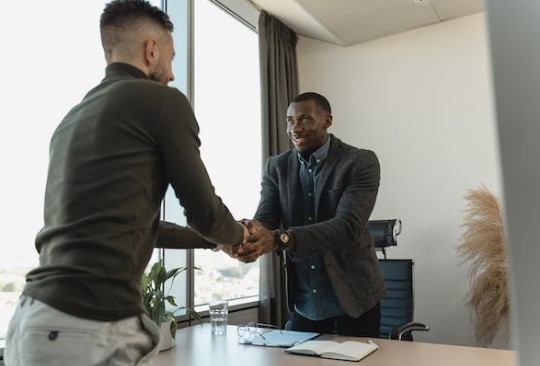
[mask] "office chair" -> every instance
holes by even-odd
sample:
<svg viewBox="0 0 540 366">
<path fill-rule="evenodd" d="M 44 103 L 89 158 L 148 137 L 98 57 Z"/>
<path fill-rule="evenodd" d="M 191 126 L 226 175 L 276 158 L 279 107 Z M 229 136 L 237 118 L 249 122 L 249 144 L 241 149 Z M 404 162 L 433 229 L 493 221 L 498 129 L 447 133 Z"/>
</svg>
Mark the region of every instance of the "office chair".
<svg viewBox="0 0 540 366">
<path fill-rule="evenodd" d="M 387 220 L 372 220 L 368 221 L 368 229 L 373 237 L 376 250 L 380 250 L 383 254 L 386 260 L 386 248 L 392 246 L 397 246 L 397 237 L 401 232 L 401 220 L 397 219 L 389 219 Z"/>
<path fill-rule="evenodd" d="M 413 341 L 412 331 L 428 331 L 429 327 L 425 324 L 413 321 L 414 308 L 413 269 L 414 261 L 411 259 L 386 259 L 386 248 L 390 246 L 397 246 L 397 241 L 396 237 L 401 233 L 401 222 L 398 218 L 389 220 L 373 220 L 368 222 L 368 228 L 374 239 L 376 250 L 382 251 L 384 258 L 378 260 L 382 271 L 386 289 L 385 295 L 381 301 L 381 317 L 380 338 L 403 340 Z"/>
</svg>

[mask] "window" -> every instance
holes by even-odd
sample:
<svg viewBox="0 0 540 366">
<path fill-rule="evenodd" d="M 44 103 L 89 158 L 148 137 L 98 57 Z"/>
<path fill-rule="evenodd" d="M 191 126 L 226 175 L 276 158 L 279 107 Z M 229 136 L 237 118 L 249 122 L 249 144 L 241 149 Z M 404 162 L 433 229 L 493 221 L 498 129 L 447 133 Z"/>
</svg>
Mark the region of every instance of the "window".
<svg viewBox="0 0 540 366">
<path fill-rule="evenodd" d="M 258 41 L 257 33 L 219 7 L 212 0 L 192 0 L 193 18 L 189 18 L 186 3 L 167 1 L 167 10 L 175 25 L 175 46 L 177 54 L 191 54 L 193 58 L 192 72 L 188 74 L 191 64 L 187 62 L 177 62 L 173 65 L 176 79 L 172 84 L 190 96 L 200 128 L 201 155 L 216 191 L 236 219 L 252 218 L 259 200 L 261 172 L 261 134 Z M 176 297 L 179 308 L 175 313 L 180 316 L 185 313 L 182 308 L 188 307 L 200 311 L 206 310 L 206 304 L 212 299 L 230 299 L 234 305 L 258 300 L 259 286 L 259 263 L 244 264 L 223 254 L 201 249 L 193 251 L 177 250 L 163 250 L 166 267 L 196 267 L 200 269 L 183 272 L 175 281 L 170 293 Z M 186 226 L 183 210 L 173 192 L 169 188 L 164 203 L 164 219 Z M 185 30 L 177 25 L 189 23 L 188 19 L 193 19 L 193 49 L 190 51 Z"/>
<path fill-rule="evenodd" d="M 237 220 L 253 217 L 259 200 L 261 173 L 261 134 L 258 41 L 257 33 L 208 0 L 194 0 L 194 79 L 193 102 L 195 111 L 201 130 L 201 154 L 216 190 Z M 194 265 L 202 270 L 194 272 L 194 305 L 202 305 L 213 299 L 237 299 L 258 298 L 259 282 L 259 263 L 244 264 L 221 253 L 217 253 L 207 250 L 195 250 Z"/>
<path fill-rule="evenodd" d="M 257 33 L 208 0 L 168 1 L 166 8 L 175 25 L 175 53 L 192 55 L 193 65 L 184 59 L 173 64 L 176 79 L 173 84 L 188 95 L 191 99 L 200 128 L 201 155 L 217 193 L 221 197 L 236 219 L 251 218 L 258 204 L 261 174 L 261 138 L 258 45 Z M 209 250 L 164 250 L 163 254 L 167 268 L 179 267 L 200 268 L 183 272 L 175 281 L 170 293 L 176 297 L 179 308 L 175 313 L 180 316 L 185 313 L 182 308 L 188 307 L 203 312 L 209 300 L 214 299 L 234 300 L 234 305 L 258 300 L 259 280 L 259 262 L 247 265 L 232 259 L 223 253 L 216 253 Z M 170 188 L 165 199 L 163 215 L 166 220 L 182 225 L 186 225 L 183 209 Z M 193 26 L 193 49 L 190 49 L 186 29 L 180 28 L 178 24 L 188 24 L 191 18 Z M 193 6 L 193 18 L 189 16 L 187 1 Z"/>
</svg>

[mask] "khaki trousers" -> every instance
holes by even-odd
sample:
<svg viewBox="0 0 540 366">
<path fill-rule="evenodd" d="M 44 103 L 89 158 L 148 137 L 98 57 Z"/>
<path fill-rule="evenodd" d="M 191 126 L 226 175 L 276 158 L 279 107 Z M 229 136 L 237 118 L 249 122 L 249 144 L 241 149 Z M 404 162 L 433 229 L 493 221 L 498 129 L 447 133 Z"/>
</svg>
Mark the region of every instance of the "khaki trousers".
<svg viewBox="0 0 540 366">
<path fill-rule="evenodd" d="M 118 366 L 136 365 L 141 366 L 151 366 L 153 357 L 157 354 L 160 334 L 159 328 L 145 314 L 112 322 L 95 321 L 76 317 L 59 311 L 52 307 L 39 301 L 23 295 L 19 301 L 17 308 L 10 322 L 7 335 L 4 360 L 6 366 L 95 366 L 99 365 Z"/>
</svg>

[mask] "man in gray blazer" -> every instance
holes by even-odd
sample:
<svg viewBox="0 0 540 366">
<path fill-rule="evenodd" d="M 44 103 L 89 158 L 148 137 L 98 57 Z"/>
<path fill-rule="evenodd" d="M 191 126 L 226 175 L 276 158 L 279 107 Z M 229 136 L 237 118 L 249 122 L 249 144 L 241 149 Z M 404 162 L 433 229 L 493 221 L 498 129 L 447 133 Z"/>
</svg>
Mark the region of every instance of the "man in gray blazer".
<svg viewBox="0 0 540 366">
<path fill-rule="evenodd" d="M 371 151 L 350 146 L 326 131 L 332 124 L 331 108 L 326 98 L 318 93 L 305 93 L 296 97 L 287 109 L 287 132 L 294 146 L 292 150 L 269 158 L 265 168 L 259 205 L 253 221 L 249 223 L 252 235 L 248 238 L 249 244 L 245 244 L 232 255 L 248 263 L 264 253 L 275 251 L 282 254 L 285 262 L 288 306 L 292 316 L 286 324 L 286 329 L 358 336 L 378 337 L 380 324 L 380 300 L 384 293 L 384 285 L 374 248 L 373 240 L 367 226 L 378 193 L 380 169 L 376 155 Z"/>
</svg>

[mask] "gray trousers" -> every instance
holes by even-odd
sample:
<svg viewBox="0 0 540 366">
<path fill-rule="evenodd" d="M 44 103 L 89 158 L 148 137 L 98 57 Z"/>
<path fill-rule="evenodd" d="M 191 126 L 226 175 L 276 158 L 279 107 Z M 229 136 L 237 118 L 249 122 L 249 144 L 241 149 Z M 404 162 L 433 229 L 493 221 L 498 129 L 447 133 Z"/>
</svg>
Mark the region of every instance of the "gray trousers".
<svg viewBox="0 0 540 366">
<path fill-rule="evenodd" d="M 130 365 L 151 366 L 153 357 L 158 353 L 160 330 L 145 314 L 112 322 L 93 321 L 72 316 L 57 310 L 39 301 L 23 295 L 10 322 L 7 335 L 4 360 L 6 366 L 92 366 L 96 365 L 125 366 Z"/>
</svg>

